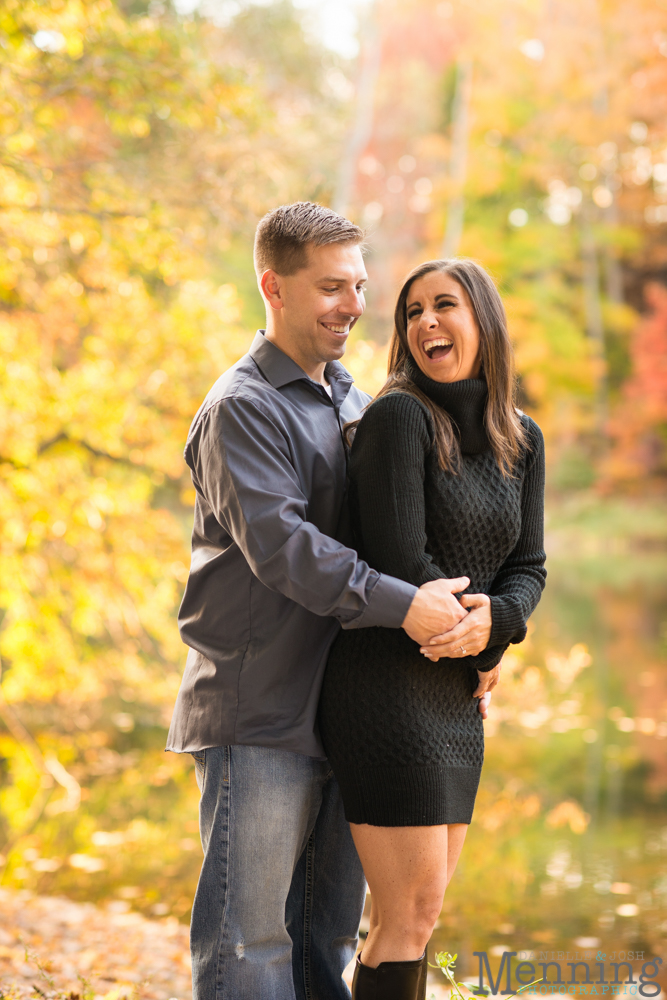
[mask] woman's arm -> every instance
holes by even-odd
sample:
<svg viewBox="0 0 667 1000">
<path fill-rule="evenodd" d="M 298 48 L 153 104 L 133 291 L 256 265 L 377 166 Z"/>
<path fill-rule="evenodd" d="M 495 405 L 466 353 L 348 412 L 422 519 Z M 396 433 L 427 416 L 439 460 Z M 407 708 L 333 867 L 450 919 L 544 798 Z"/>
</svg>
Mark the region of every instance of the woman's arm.
<svg viewBox="0 0 667 1000">
<path fill-rule="evenodd" d="M 527 456 L 522 491 L 522 520 L 519 540 L 497 573 L 491 586 L 489 596 L 465 594 L 462 603 L 475 609 L 444 637 L 434 637 L 433 642 L 421 650 L 429 659 L 436 660 L 441 656 L 458 657 L 471 654 L 476 656 L 475 665 L 480 673 L 493 668 L 509 642 L 521 642 L 526 635 L 526 623 L 539 601 L 546 579 L 544 564 L 546 558 L 543 546 L 544 464 L 544 444 L 540 428 L 528 417 L 530 450 Z"/>
<path fill-rule="evenodd" d="M 541 431 L 535 422 L 528 418 L 528 434 L 531 449 L 527 457 L 523 486 L 521 507 L 522 517 L 521 533 L 517 544 L 496 575 L 490 590 L 492 624 L 489 645 L 493 646 L 510 642 L 520 642 L 525 637 L 527 621 L 539 602 L 546 580 L 544 541 L 544 494 L 545 472 L 544 443 Z"/>
<path fill-rule="evenodd" d="M 370 405 L 357 428 L 350 456 L 350 496 L 352 511 L 360 536 L 358 540 L 363 557 L 374 569 L 419 586 L 426 582 L 447 577 L 426 552 L 427 537 L 425 527 L 424 480 L 425 457 L 431 446 L 430 430 L 425 411 L 419 402 L 407 394 L 398 392 L 382 397 Z"/>
</svg>

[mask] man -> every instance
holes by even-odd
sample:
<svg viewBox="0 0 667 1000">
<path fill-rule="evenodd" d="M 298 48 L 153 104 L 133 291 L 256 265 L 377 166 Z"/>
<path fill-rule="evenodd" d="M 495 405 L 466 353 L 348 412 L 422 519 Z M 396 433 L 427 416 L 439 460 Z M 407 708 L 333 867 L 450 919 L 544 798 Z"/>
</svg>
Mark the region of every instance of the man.
<svg viewBox="0 0 667 1000">
<path fill-rule="evenodd" d="M 168 741 L 168 750 L 193 752 L 201 794 L 200 819 L 205 856 L 192 912 L 193 1000 L 343 1000 L 350 995 L 340 975 L 354 953 L 366 887 L 335 782 L 317 734 L 316 707 L 328 650 L 339 627 L 402 627 L 420 644 L 453 626 L 465 613 L 453 595 L 467 586 L 467 579 L 433 581 L 420 589 L 372 570 L 341 540 L 346 465 L 342 429 L 369 402 L 340 363 L 349 331 L 363 313 L 366 276 L 361 249 L 363 232 L 328 208 L 299 202 L 270 212 L 257 226 L 254 264 L 267 312 L 267 330 L 258 332 L 248 353 L 215 383 L 193 422 L 185 452 L 197 493 L 191 570 L 179 617 L 180 633 L 190 649 Z"/>
</svg>

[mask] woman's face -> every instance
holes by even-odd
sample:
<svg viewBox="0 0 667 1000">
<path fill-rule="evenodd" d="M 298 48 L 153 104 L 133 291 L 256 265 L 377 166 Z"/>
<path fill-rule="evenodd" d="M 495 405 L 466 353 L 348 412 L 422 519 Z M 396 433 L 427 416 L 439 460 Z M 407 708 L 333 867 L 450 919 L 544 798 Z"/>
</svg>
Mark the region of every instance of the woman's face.
<svg viewBox="0 0 667 1000">
<path fill-rule="evenodd" d="M 409 348 L 415 361 L 423 372 L 433 380 L 445 383 L 479 377 L 481 364 L 479 327 L 468 294 L 462 286 L 450 275 L 437 271 L 433 271 L 414 281 L 407 296 L 407 336 Z"/>
</svg>

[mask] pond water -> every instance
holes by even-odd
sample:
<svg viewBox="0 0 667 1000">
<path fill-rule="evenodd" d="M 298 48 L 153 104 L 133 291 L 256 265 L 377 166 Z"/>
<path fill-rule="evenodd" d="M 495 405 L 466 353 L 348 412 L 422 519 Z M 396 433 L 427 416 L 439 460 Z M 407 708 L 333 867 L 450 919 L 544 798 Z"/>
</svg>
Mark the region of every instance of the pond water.
<svg viewBox="0 0 667 1000">
<path fill-rule="evenodd" d="M 667 933 L 667 554 L 664 543 L 667 522 L 661 511 L 653 515 L 642 510 L 628 529 L 628 512 L 606 511 L 603 517 L 585 509 L 556 518 L 548 536 L 549 580 L 542 603 L 533 618 L 526 642 L 508 653 L 487 730 L 486 758 L 475 815 L 431 948 L 458 953 L 457 975 L 477 979 L 480 959 L 473 952 L 487 952 L 491 974 L 496 976 L 505 950 L 538 963 L 559 960 L 565 984 L 572 978 L 567 961 L 588 961 L 592 980 L 601 979 L 594 963 L 602 960 L 607 981 L 616 978 L 610 962 L 630 959 L 637 975 L 648 958 L 665 956 Z M 615 987 L 599 984 L 593 994 L 636 992 L 640 984 Z M 646 986 L 643 995 L 655 995 L 659 988 Z M 629 970 L 622 966 L 619 975 L 623 982 Z M 657 978 L 666 990 L 664 970 Z M 576 979 L 586 978 L 581 966 Z"/>
</svg>

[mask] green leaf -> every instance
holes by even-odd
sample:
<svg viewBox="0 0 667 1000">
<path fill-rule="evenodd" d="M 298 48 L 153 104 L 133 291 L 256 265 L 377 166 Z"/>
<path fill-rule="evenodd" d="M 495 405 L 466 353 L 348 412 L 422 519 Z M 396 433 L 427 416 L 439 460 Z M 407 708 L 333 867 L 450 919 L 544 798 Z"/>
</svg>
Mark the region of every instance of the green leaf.
<svg viewBox="0 0 667 1000">
<path fill-rule="evenodd" d="M 526 990 L 532 986 L 543 981 L 543 976 L 539 979 L 531 982 L 520 987 L 517 991 L 515 995 L 519 995 L 522 991 Z M 511 998 L 508 999 L 511 1000 Z"/>
</svg>

